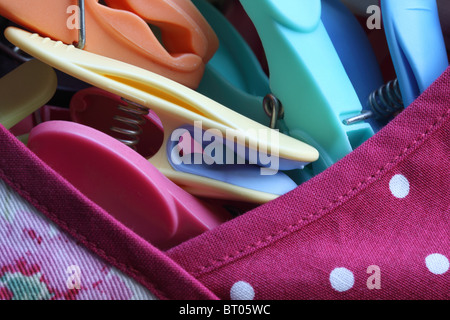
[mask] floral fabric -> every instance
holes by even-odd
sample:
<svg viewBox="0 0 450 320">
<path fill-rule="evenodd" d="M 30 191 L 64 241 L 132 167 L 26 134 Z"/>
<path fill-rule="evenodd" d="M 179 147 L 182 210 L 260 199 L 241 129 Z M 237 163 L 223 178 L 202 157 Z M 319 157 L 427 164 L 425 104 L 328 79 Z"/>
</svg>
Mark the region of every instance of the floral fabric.
<svg viewBox="0 0 450 320">
<path fill-rule="evenodd" d="M 67 235 L 9 188 L 4 182 L 0 180 L 0 300 L 62 300 L 111 299 L 142 300 L 155 299 L 154 295 L 132 279 L 92 254 Z"/>
</svg>

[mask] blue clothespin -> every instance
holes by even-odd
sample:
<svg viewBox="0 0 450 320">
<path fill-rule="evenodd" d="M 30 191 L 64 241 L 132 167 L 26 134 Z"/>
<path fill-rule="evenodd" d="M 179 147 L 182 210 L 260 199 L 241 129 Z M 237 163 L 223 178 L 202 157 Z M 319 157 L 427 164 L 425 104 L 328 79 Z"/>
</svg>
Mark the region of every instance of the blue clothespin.
<svg viewBox="0 0 450 320">
<path fill-rule="evenodd" d="M 435 0 L 381 0 L 381 6 L 384 26 L 392 58 L 397 75 L 403 99 L 404 107 L 408 106 L 442 74 L 448 66 L 448 59 L 438 13 L 437 5 Z"/>
<path fill-rule="evenodd" d="M 219 47 L 212 59 L 207 63 L 202 80 L 197 91 L 237 112 L 253 120 L 265 125 L 269 125 L 268 118 L 263 109 L 263 105 L 264 97 L 270 93 L 270 89 L 268 76 L 264 72 L 257 58 L 245 40 L 223 14 L 210 3 L 204 0 L 194 0 L 193 2 L 215 32 L 219 40 Z"/>
<path fill-rule="evenodd" d="M 357 95 L 328 34 L 321 20 L 321 0 L 240 0 L 243 6 L 255 25 L 265 48 L 270 70 L 270 85 L 272 92 L 281 102 L 284 108 L 284 121 L 289 131 L 289 135 L 312 145 L 319 150 L 320 159 L 313 164 L 311 176 L 321 172 L 342 158 L 374 134 L 369 123 L 361 122 L 346 126 L 342 120 L 360 114 L 362 107 Z M 295 180 L 309 179 L 303 174 Z"/>
</svg>

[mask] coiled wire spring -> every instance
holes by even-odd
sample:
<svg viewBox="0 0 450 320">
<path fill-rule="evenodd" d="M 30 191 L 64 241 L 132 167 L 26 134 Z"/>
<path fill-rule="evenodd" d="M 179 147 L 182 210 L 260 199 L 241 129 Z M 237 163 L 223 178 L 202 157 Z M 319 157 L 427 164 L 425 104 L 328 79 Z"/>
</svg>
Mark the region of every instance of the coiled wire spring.
<svg viewBox="0 0 450 320">
<path fill-rule="evenodd" d="M 139 137 L 143 132 L 142 127 L 146 122 L 145 116 L 149 114 L 149 109 L 145 108 L 142 106 L 136 103 L 123 98 L 122 99 L 125 103 L 118 106 L 118 110 L 120 110 L 124 115 L 115 115 L 113 119 L 124 126 L 114 126 L 110 128 L 110 130 L 123 136 L 127 138 L 120 138 L 116 137 L 116 139 L 135 150 L 140 141 Z"/>
<path fill-rule="evenodd" d="M 344 120 L 344 125 L 351 125 L 358 122 L 370 119 L 385 119 L 394 116 L 403 110 L 404 106 L 398 80 L 398 78 L 389 82 L 381 87 L 370 95 L 368 99 L 368 107 L 370 107 L 370 110 L 363 111 L 360 115 Z"/>
</svg>

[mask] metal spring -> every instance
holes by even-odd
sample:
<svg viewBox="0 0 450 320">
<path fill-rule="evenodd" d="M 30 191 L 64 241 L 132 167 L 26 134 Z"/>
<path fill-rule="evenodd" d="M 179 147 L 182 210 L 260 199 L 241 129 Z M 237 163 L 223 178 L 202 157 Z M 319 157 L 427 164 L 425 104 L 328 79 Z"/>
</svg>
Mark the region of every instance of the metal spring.
<svg viewBox="0 0 450 320">
<path fill-rule="evenodd" d="M 146 122 L 145 116 L 149 114 L 149 110 L 138 104 L 123 98 L 122 99 L 126 104 L 117 106 L 119 110 L 126 114 L 128 116 L 115 115 L 113 119 L 126 126 L 125 128 L 117 126 L 111 127 L 110 130 L 121 135 L 128 137 L 127 139 L 117 138 L 116 139 L 121 142 L 135 150 L 140 140 L 139 137 L 143 132 L 142 127 Z"/>
<path fill-rule="evenodd" d="M 398 79 L 396 79 L 389 82 L 381 87 L 370 95 L 368 99 L 368 105 L 371 110 L 363 111 L 360 115 L 344 120 L 344 125 L 351 125 L 361 121 L 367 120 L 372 118 L 375 119 L 379 119 L 388 118 L 403 110 L 404 106 Z"/>
</svg>

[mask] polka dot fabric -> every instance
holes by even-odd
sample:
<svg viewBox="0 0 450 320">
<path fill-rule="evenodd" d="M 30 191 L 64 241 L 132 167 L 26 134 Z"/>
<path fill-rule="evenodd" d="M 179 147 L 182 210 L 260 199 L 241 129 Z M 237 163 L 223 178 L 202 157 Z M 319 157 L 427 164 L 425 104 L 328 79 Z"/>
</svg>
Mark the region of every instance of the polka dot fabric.
<svg viewBox="0 0 450 320">
<path fill-rule="evenodd" d="M 270 299 L 450 299 L 450 71 L 447 70 L 442 77 L 398 117 L 374 137 L 330 169 L 286 195 L 169 251 L 167 254 L 221 299 L 265 300 Z"/>
</svg>

